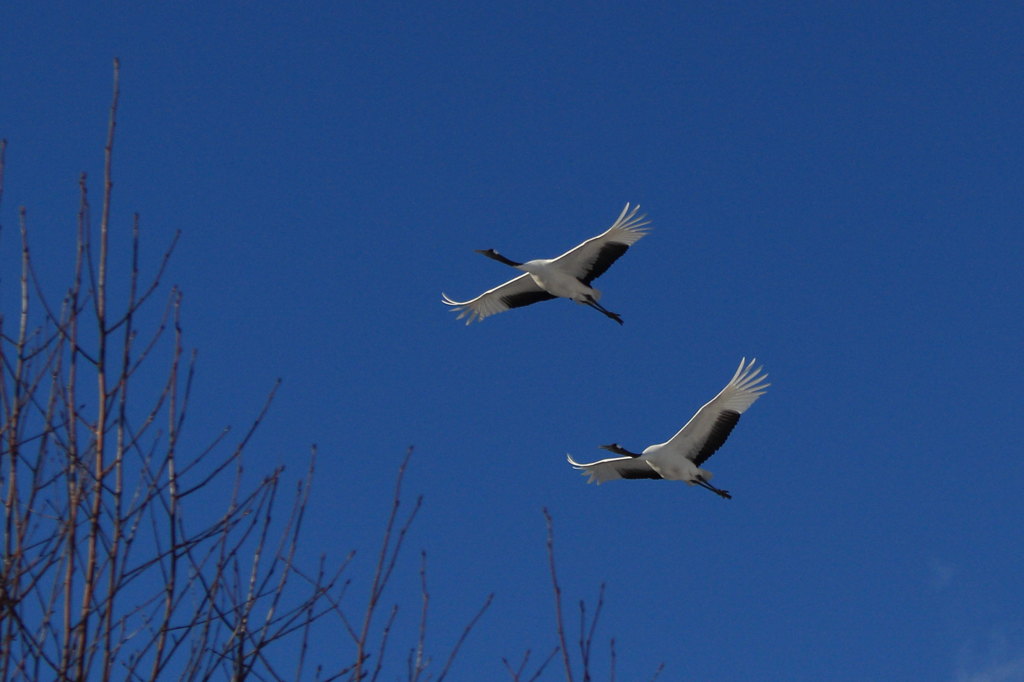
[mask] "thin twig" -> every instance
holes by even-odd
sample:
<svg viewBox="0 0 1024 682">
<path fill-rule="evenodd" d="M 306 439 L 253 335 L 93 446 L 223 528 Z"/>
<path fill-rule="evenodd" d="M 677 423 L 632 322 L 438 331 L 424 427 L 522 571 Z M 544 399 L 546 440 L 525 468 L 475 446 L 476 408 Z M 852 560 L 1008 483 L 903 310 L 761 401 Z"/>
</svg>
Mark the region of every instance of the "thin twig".
<svg viewBox="0 0 1024 682">
<path fill-rule="evenodd" d="M 422 503 L 422 497 L 418 498 L 413 509 L 399 533 L 393 548 L 391 544 L 393 531 L 401 501 L 401 488 L 407 466 L 414 450 L 410 447 L 400 465 L 397 474 L 390 513 L 384 531 L 375 571 L 372 579 L 362 626 L 356 641 L 354 677 L 355 682 L 360 682 L 364 676 L 362 664 L 367 657 L 366 648 L 373 618 L 381 596 L 390 576 L 403 542 L 406 532 L 419 509 Z"/>
<path fill-rule="evenodd" d="M 409 668 L 409 682 L 418 682 L 421 674 L 426 668 L 428 664 L 424 654 L 427 625 L 427 617 L 430 600 L 426 577 L 427 565 L 427 556 L 425 551 L 421 550 L 420 580 L 421 588 L 421 608 L 416 647 L 412 653 Z"/>
<path fill-rule="evenodd" d="M 580 617 L 579 643 L 582 665 L 583 682 L 588 682 L 592 679 L 590 671 L 590 658 L 593 641 L 604 602 L 605 583 L 600 585 L 596 608 L 588 632 L 586 626 L 586 606 L 583 600 L 579 601 Z"/>
<path fill-rule="evenodd" d="M 446 676 L 450 670 L 458 654 L 461 647 L 480 619 L 488 609 L 492 603 L 494 598 L 494 593 L 490 593 L 481 607 L 474 616 L 464 628 L 458 640 L 452 649 L 438 678 L 437 682 L 441 682 Z"/>
<path fill-rule="evenodd" d="M 555 604 L 556 626 L 557 634 L 567 680 L 573 682 L 573 672 L 566 642 L 566 638 L 562 612 L 561 597 L 561 589 L 558 583 L 554 550 L 554 540 L 553 519 L 545 506 L 542 510 L 546 523 L 547 533 L 546 545 Z"/>
<path fill-rule="evenodd" d="M 610 667 L 609 682 L 615 682 L 616 676 L 616 656 L 615 639 L 611 638 L 609 643 L 610 663 Z"/>
</svg>

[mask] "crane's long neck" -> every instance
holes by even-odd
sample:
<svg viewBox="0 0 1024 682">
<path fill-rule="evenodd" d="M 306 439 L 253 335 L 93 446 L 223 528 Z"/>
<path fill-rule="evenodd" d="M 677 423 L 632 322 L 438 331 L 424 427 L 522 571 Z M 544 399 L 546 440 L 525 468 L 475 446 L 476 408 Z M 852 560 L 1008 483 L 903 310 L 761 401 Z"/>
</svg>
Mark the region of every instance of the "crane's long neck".
<svg viewBox="0 0 1024 682">
<path fill-rule="evenodd" d="M 601 448 L 619 455 L 633 457 L 633 458 L 640 457 L 642 453 L 635 453 L 627 450 L 618 444 L 616 443 L 600 446 Z"/>
<path fill-rule="evenodd" d="M 493 249 L 488 249 L 486 250 L 477 250 L 477 253 L 479 253 L 497 261 L 513 267 L 518 267 L 522 265 L 521 263 L 510 260 Z"/>
</svg>

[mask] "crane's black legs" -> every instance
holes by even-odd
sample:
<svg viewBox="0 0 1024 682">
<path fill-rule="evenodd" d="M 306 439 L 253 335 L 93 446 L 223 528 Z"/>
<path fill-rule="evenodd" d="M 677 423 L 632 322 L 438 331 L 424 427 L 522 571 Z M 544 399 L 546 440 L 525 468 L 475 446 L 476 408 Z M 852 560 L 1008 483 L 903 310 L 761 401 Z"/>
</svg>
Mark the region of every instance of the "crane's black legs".
<svg viewBox="0 0 1024 682">
<path fill-rule="evenodd" d="M 616 313 L 609 311 L 602 306 L 592 297 L 588 295 L 586 302 L 586 304 L 594 308 L 605 315 L 619 323 L 620 325 L 624 324 L 620 316 Z"/>
<path fill-rule="evenodd" d="M 730 499 L 733 497 L 726 491 L 718 488 L 712 485 L 700 476 L 696 476 L 695 482 L 702 487 L 708 489 L 717 494 L 725 499 Z"/>
</svg>

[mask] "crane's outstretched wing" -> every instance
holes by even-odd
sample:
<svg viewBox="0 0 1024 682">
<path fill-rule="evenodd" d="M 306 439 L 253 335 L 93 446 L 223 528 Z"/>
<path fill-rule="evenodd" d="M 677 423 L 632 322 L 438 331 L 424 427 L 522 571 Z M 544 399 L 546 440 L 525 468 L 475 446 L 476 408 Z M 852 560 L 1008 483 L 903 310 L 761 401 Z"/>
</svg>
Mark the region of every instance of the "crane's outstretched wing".
<svg viewBox="0 0 1024 682">
<path fill-rule="evenodd" d="M 615 223 L 603 233 L 584 242 L 553 260 L 563 266 L 565 270 L 588 286 L 595 279 L 601 275 L 638 240 L 648 233 L 649 228 L 643 227 L 650 224 L 645 215 L 636 216 L 640 207 L 636 206 L 631 209 L 628 202 Z"/>
<path fill-rule="evenodd" d="M 756 358 L 747 363 L 744 357 L 730 382 L 719 393 L 699 410 L 664 446 L 690 459 L 700 466 L 723 445 L 743 413 L 762 395 L 770 384 L 763 383 L 767 376 L 761 367 L 754 369 Z"/>
<path fill-rule="evenodd" d="M 460 302 L 453 300 L 443 293 L 442 302 L 461 312 L 456 319 L 461 319 L 468 315 L 467 324 L 510 309 L 527 305 L 537 302 L 556 298 L 555 296 L 542 289 L 535 283 L 530 275 L 525 273 L 468 301 Z"/>
<path fill-rule="evenodd" d="M 607 481 L 619 479 L 661 479 L 662 477 L 649 466 L 646 460 L 629 456 L 610 458 L 586 464 L 576 462 L 571 456 L 567 454 L 567 461 L 583 475 L 588 476 L 588 483 L 596 483 L 600 484 Z"/>
</svg>

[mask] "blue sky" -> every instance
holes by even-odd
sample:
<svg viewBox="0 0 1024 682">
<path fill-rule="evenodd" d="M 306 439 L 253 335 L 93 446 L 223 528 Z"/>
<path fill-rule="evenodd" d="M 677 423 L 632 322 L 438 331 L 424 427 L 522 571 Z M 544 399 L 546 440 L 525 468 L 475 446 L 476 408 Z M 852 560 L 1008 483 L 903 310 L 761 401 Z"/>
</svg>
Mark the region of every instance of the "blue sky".
<svg viewBox="0 0 1024 682">
<path fill-rule="evenodd" d="M 454 679 L 502 679 L 501 659 L 554 646 L 542 506 L 555 518 L 559 566 L 568 605 L 608 585 L 601 634 L 617 640 L 620 679 L 645 679 L 664 660 L 664 679 L 1024 680 L 1024 466 L 1021 410 L 1024 177 L 1024 8 L 1015 3 L 674 3 L 624 4 L 196 3 L 91 6 L 41 2 L 0 8 L 0 135 L 9 141 L 2 220 L 2 301 L 9 304 L 17 207 L 26 206 L 42 273 L 58 284 L 71 251 L 79 172 L 88 171 L 97 198 L 113 57 L 122 59 L 122 95 L 115 163 L 115 220 L 124 234 L 139 211 L 150 263 L 178 229 L 183 233 L 167 279 L 184 290 L 186 341 L 200 351 L 190 435 L 202 443 L 226 424 L 247 425 L 278 376 L 283 386 L 248 455 L 252 472 L 284 464 L 298 478 L 312 442 L 321 453 L 306 541 L 310 554 L 361 551 L 352 576 L 367 575 L 398 463 L 409 445 L 416 446 L 406 490 L 426 498 L 390 597 L 414 623 L 418 585 L 416 550 L 427 549 L 433 605 L 431 637 L 440 656 L 491 590 L 496 601 L 465 647 Z M 764 362 L 773 385 L 708 465 L 732 501 L 676 483 L 629 481 L 591 487 L 565 463 L 565 453 L 589 461 L 611 440 L 634 450 L 666 439 L 727 381 L 743 355 Z M 492 247 L 514 259 L 551 257 L 608 227 L 626 202 L 640 203 L 655 228 L 596 283 L 625 326 L 563 299 L 512 311 L 465 328 L 440 302 L 441 292 L 468 299 L 514 274 L 472 251 Z"/>
</svg>

